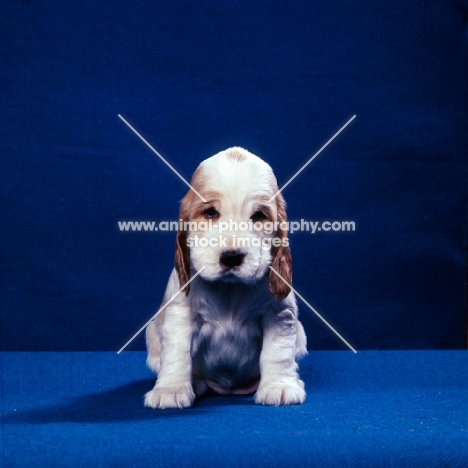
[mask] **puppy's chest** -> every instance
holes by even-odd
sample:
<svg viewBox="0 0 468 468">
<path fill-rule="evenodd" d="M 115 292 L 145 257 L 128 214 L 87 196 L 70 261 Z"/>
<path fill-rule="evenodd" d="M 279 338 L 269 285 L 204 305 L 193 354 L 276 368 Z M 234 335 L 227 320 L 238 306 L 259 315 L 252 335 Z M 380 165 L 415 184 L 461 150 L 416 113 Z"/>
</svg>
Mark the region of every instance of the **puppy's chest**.
<svg viewBox="0 0 468 468">
<path fill-rule="evenodd" d="M 194 321 L 194 340 L 212 341 L 216 342 L 220 340 L 236 341 L 238 340 L 243 342 L 252 340 L 262 335 L 262 328 L 261 324 L 263 315 L 263 309 L 250 304 L 235 302 L 229 302 L 224 297 L 221 301 L 212 300 L 197 304 L 192 309 L 192 317 Z"/>
<path fill-rule="evenodd" d="M 212 284 L 204 282 L 205 283 L 195 285 L 198 287 L 197 293 L 192 296 L 190 302 L 192 320 L 197 321 L 200 327 L 207 323 L 214 328 L 226 329 L 237 328 L 243 323 L 246 328 L 251 327 L 256 328 L 261 322 L 264 314 L 268 307 L 269 301 L 268 292 L 263 285 L 255 289 L 251 286 L 216 283 Z"/>
<path fill-rule="evenodd" d="M 254 377 L 258 372 L 258 364 L 262 343 L 262 321 L 264 310 L 263 304 L 244 300 L 226 295 L 219 296 L 215 295 L 192 304 L 192 317 L 194 321 L 191 351 L 195 368 L 198 373 L 220 383 L 227 375 L 235 382 L 240 381 L 247 377 Z"/>
</svg>

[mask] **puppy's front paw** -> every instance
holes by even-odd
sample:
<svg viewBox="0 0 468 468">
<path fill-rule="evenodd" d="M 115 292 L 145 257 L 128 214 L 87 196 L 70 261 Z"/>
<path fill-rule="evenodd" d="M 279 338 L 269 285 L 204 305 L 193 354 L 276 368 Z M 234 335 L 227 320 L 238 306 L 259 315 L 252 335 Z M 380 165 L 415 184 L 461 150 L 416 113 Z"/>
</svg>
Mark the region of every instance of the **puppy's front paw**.
<svg viewBox="0 0 468 468">
<path fill-rule="evenodd" d="M 195 397 L 191 384 L 182 384 L 184 385 L 158 388 L 157 383 L 154 389 L 145 394 L 144 406 L 155 409 L 180 408 L 180 409 L 189 407 L 193 404 Z"/>
<path fill-rule="evenodd" d="M 304 383 L 300 380 L 289 382 L 278 382 L 280 383 L 272 382 L 263 384 L 261 383 L 255 397 L 255 401 L 257 404 L 278 406 L 281 405 L 288 405 L 301 404 L 305 401 L 306 395 L 304 388 Z"/>
</svg>

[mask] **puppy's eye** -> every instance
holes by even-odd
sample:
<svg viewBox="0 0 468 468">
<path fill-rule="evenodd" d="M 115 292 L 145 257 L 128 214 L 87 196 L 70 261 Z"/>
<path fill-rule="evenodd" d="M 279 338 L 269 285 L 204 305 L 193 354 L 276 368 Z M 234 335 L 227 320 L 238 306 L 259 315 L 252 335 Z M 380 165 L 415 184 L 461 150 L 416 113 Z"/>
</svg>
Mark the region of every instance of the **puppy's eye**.
<svg viewBox="0 0 468 468">
<path fill-rule="evenodd" d="M 206 218 L 210 219 L 214 219 L 219 217 L 219 213 L 215 208 L 211 207 L 207 209 L 202 213 L 204 214 Z"/>
<path fill-rule="evenodd" d="M 253 222 L 262 221 L 266 219 L 267 219 L 267 217 L 265 213 L 263 211 L 259 210 L 255 212 L 254 212 L 250 218 Z"/>
</svg>

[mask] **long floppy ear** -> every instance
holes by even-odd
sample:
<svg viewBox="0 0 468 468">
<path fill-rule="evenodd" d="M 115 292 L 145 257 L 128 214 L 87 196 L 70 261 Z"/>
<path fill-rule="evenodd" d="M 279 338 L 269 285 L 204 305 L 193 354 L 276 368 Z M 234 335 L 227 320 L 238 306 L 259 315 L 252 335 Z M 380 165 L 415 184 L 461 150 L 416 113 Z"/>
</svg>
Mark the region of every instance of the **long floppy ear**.
<svg viewBox="0 0 468 468">
<path fill-rule="evenodd" d="M 290 284 L 292 283 L 292 258 L 289 246 L 283 244 L 287 237 L 287 229 L 282 229 L 281 223 L 287 221 L 285 200 L 280 193 L 276 198 L 277 208 L 277 213 L 278 229 L 275 236 L 281 240 L 281 245 L 277 247 L 273 247 L 273 253 L 272 268 L 274 268 L 284 280 Z M 284 299 L 289 295 L 291 288 L 274 272 L 270 271 L 269 276 L 269 289 L 275 299 L 280 300 Z"/>
<path fill-rule="evenodd" d="M 182 230 L 180 224 L 176 239 L 175 260 L 175 269 L 179 279 L 180 286 L 182 286 L 188 282 L 190 278 L 190 252 L 187 243 L 188 234 L 184 224 L 190 220 L 190 207 L 193 195 L 191 189 L 182 200 L 179 212 L 179 224 L 181 219 L 183 223 Z M 182 290 L 188 295 L 191 286 L 189 285 Z"/>
</svg>

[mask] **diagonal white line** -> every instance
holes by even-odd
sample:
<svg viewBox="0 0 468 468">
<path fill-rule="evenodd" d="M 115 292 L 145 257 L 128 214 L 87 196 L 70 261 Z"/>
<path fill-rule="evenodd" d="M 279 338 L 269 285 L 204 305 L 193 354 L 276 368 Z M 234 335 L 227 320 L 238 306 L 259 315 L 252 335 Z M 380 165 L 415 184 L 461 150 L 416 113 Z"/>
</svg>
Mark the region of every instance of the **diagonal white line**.
<svg viewBox="0 0 468 468">
<path fill-rule="evenodd" d="M 274 196 L 270 198 L 269 203 L 278 196 L 297 176 L 321 153 L 340 133 L 356 118 L 355 114 L 351 119 L 349 119 L 347 123 L 341 127 L 339 131 L 338 131 L 311 157 L 281 188 L 277 192 Z"/>
<path fill-rule="evenodd" d="M 138 136 L 157 156 L 177 175 L 187 186 L 191 188 L 202 201 L 206 203 L 206 201 L 198 191 L 194 189 L 194 188 L 166 159 L 155 149 L 153 147 L 132 125 L 122 116 L 118 113 L 118 117 Z"/>
<path fill-rule="evenodd" d="M 275 269 L 270 266 L 269 268 L 290 288 L 320 319 L 342 340 L 354 353 L 358 353 L 357 352 L 354 347 L 350 345 L 346 339 L 344 339 L 342 335 L 327 321 L 301 296 Z"/>
<path fill-rule="evenodd" d="M 196 278 L 206 266 L 204 266 L 199 270 L 197 271 L 195 275 L 170 298 L 158 311 L 155 315 L 138 330 L 133 336 L 116 354 L 120 354 L 138 335 L 157 317 L 157 315 L 161 312 L 180 294 L 180 292 Z"/>
</svg>

